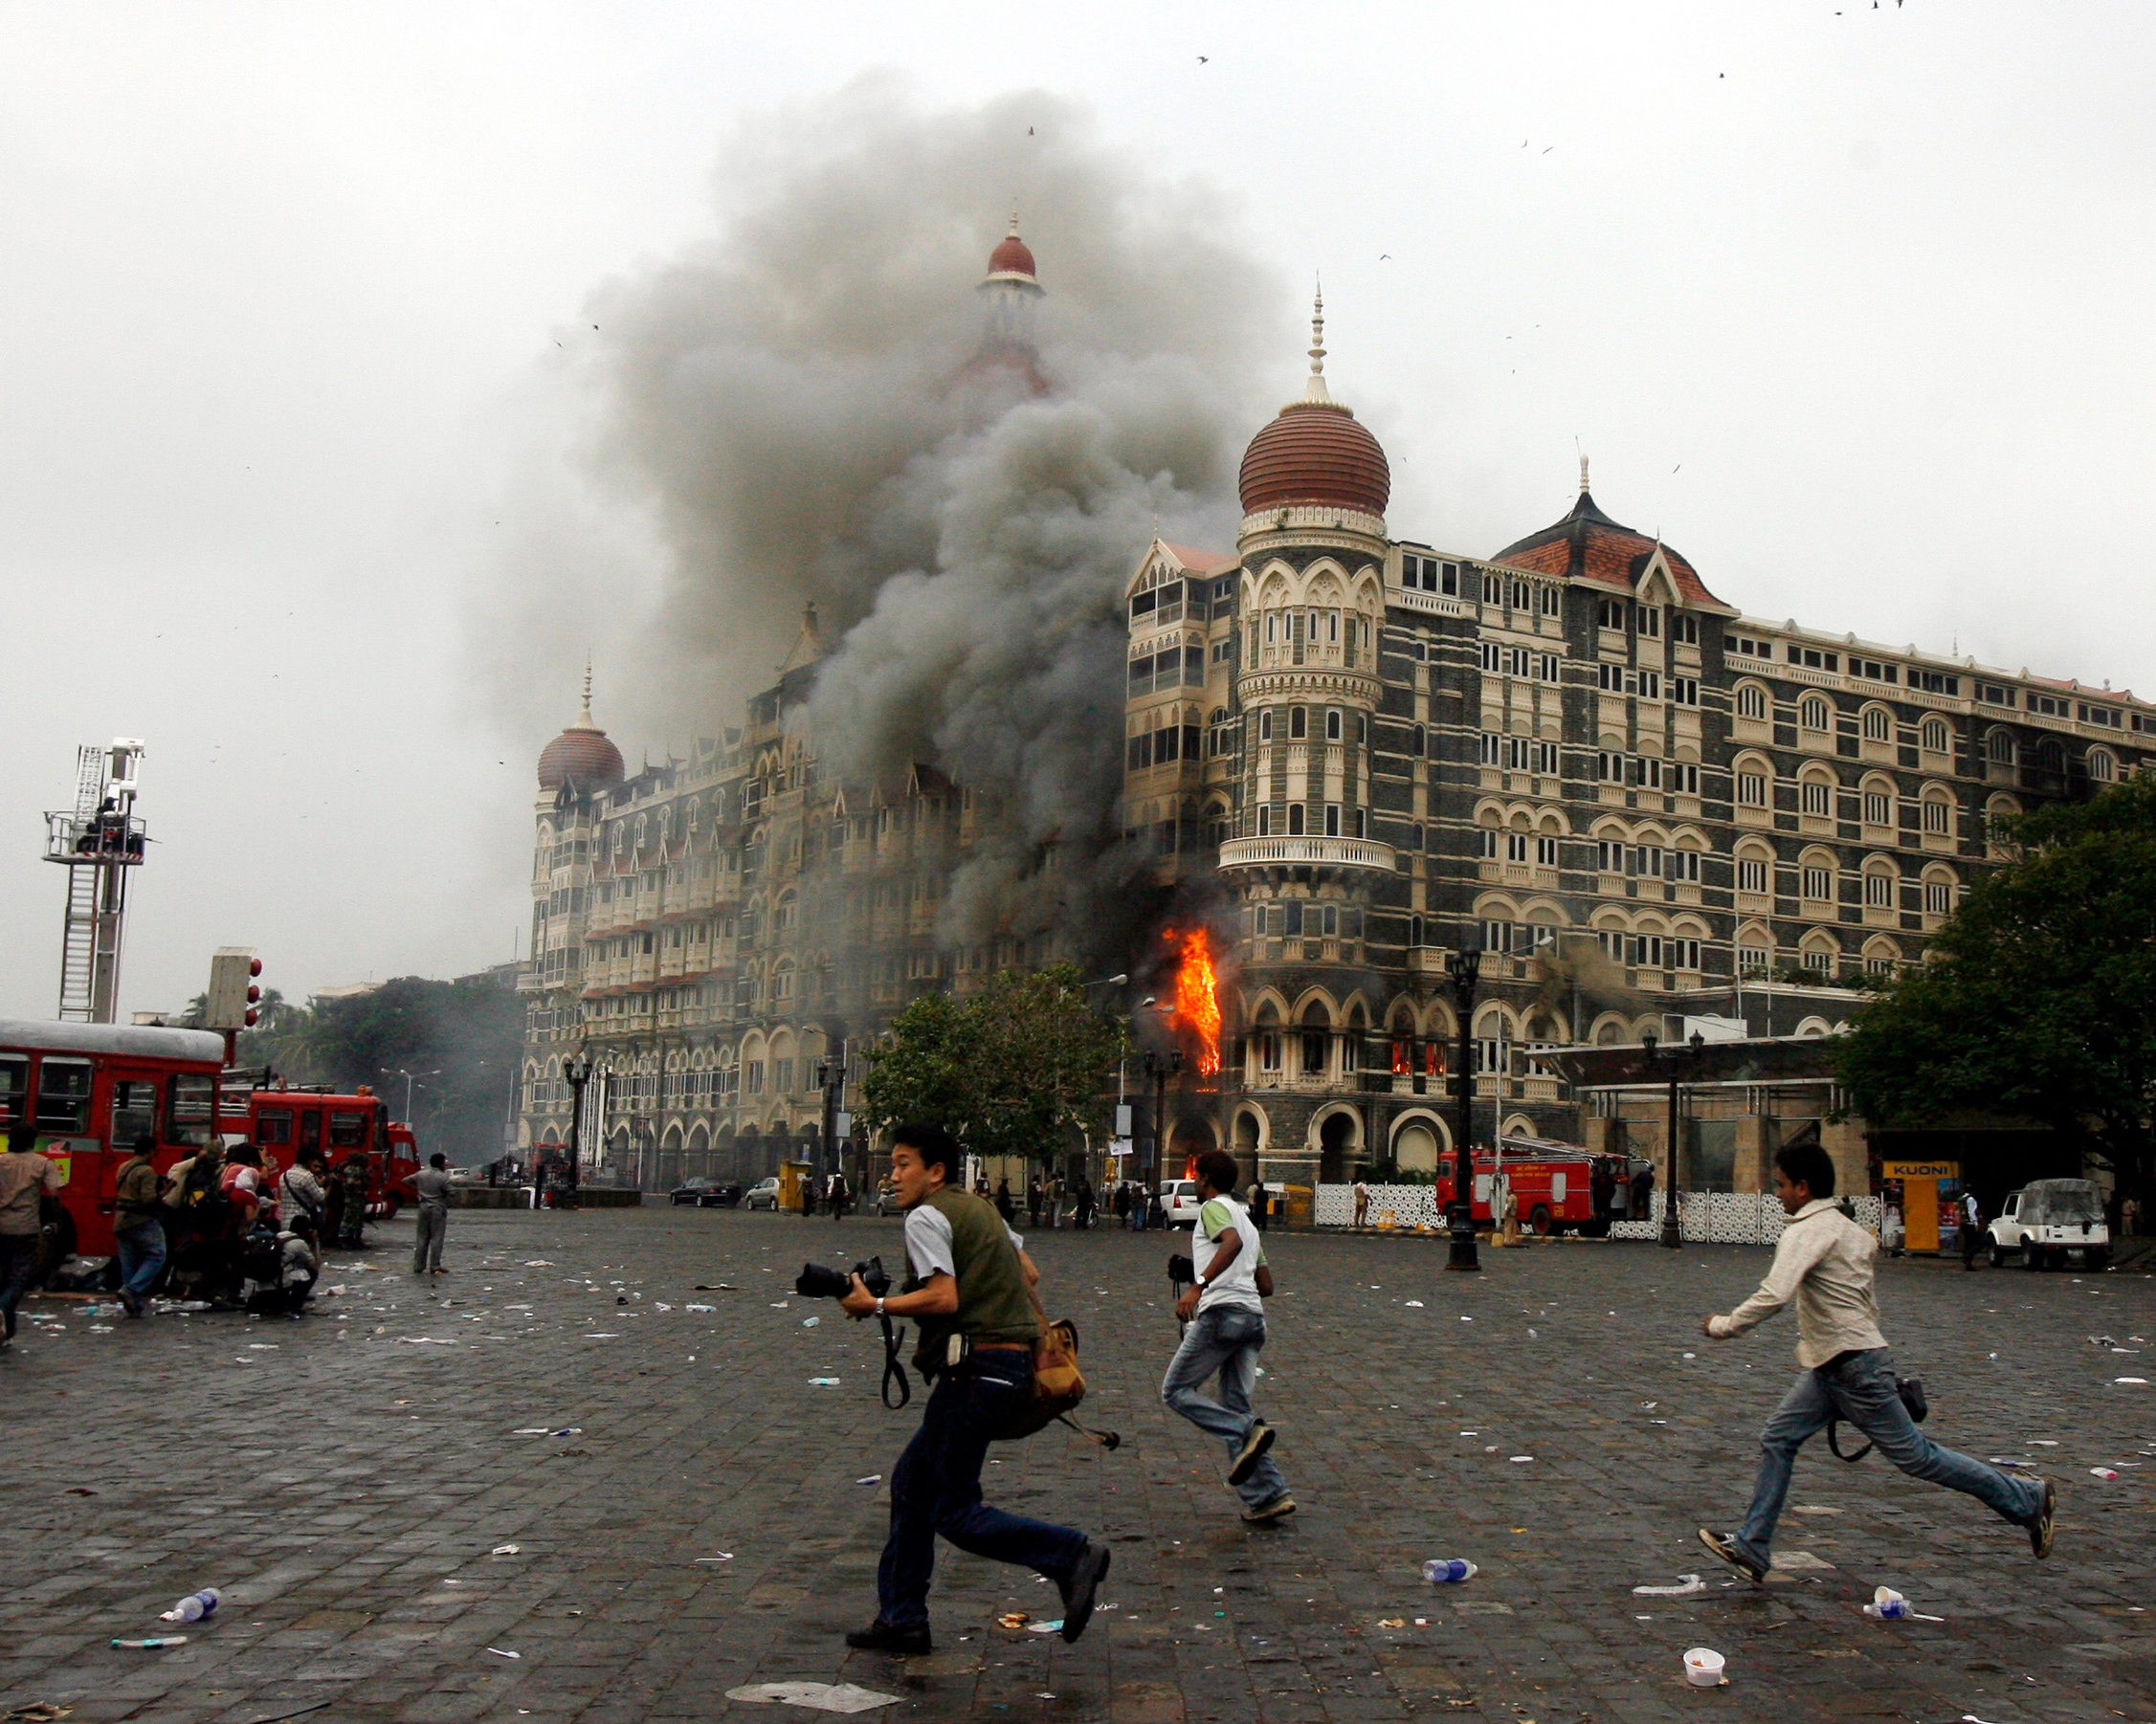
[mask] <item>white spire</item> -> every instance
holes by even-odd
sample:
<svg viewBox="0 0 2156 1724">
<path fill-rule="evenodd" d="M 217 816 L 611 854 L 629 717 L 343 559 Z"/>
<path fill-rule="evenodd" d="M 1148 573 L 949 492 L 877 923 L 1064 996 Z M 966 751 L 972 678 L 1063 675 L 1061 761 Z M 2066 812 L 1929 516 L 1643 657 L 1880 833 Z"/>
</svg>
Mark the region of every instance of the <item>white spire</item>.
<svg viewBox="0 0 2156 1724">
<path fill-rule="evenodd" d="M 1312 322 L 1314 343 L 1309 352 L 1311 374 L 1305 387 L 1304 401 L 1329 404 L 1331 400 L 1323 373 L 1324 347 L 1322 281 L 1320 277 L 1317 286 Z"/>
<path fill-rule="evenodd" d="M 592 718 L 591 709 L 592 663 L 589 654 L 583 680 L 582 701 L 577 720 L 568 728 L 593 730 L 597 729 Z"/>
<path fill-rule="evenodd" d="M 1588 495 L 1589 490 L 1589 458 L 1583 452 L 1579 456 L 1580 479 L 1579 489 L 1582 496 Z"/>
</svg>

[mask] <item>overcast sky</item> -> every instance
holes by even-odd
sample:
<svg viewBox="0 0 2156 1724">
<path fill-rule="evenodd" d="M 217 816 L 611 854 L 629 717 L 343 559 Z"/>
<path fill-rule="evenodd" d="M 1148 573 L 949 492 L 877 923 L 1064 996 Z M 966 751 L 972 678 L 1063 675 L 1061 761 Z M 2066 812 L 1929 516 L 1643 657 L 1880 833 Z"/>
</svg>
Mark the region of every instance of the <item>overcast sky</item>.
<svg viewBox="0 0 2156 1724">
<path fill-rule="evenodd" d="M 13 5 L 0 11 L 0 555 L 11 743 L 0 767 L 0 1013 L 52 1015 L 63 882 L 40 858 L 42 810 L 68 801 L 77 742 L 145 738 L 144 811 L 156 844 L 136 890 L 122 1010 L 184 1005 L 218 944 L 256 945 L 283 991 L 500 962 L 522 948 L 535 754 L 574 709 L 574 667 L 549 633 L 515 690 L 475 671 L 509 625 L 480 603 L 502 575 L 499 545 L 531 539 L 530 450 L 576 438 L 572 400 L 543 386 L 548 359 L 610 283 L 712 233 L 721 146 L 772 112 L 891 72 L 928 112 L 1037 88 L 1089 107 L 1097 138 L 1214 200 L 1270 267 L 1281 335 L 1270 393 L 1294 392 L 1309 277 L 1324 273 L 1331 378 L 1389 451 L 1395 534 L 1485 556 L 1569 507 L 1579 438 L 1606 510 L 1683 550 L 1717 593 L 1752 613 L 2155 692 L 2156 603 L 2142 516 L 2152 466 L 2150 13 L 2146 6 L 1953 4 L 1189 5 L 457 6 Z M 614 729 L 631 764 L 673 740 Z M 1012 129 L 1011 186 L 1023 196 L 1028 143 Z M 1027 230 L 1053 288 L 1056 235 Z"/>
</svg>

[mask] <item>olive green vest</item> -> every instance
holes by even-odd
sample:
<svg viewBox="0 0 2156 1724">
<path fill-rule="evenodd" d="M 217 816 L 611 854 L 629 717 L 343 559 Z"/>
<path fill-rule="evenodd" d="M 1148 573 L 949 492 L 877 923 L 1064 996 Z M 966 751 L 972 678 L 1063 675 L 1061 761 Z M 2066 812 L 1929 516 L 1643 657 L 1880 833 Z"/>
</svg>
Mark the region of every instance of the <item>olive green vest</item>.
<svg viewBox="0 0 2156 1724">
<path fill-rule="evenodd" d="M 926 1379 L 938 1374 L 945 1362 L 948 1338 L 954 1333 L 987 1343 L 1032 1343 L 1039 1337 L 1040 1326 L 1026 1280 L 1024 1267 L 999 1214 L 989 1203 L 964 1190 L 945 1187 L 925 1200 L 950 1223 L 959 1298 L 957 1313 L 920 1318 L 915 1363 Z M 922 1284 L 910 1275 L 904 1291 L 915 1291 Z"/>
</svg>

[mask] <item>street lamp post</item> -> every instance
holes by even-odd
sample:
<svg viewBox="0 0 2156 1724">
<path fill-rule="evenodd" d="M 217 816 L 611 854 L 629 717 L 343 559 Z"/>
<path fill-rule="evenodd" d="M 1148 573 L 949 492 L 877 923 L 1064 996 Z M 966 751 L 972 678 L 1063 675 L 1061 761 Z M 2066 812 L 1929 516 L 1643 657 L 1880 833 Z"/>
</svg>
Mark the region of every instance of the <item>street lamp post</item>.
<svg viewBox="0 0 2156 1724">
<path fill-rule="evenodd" d="M 557 1206 L 576 1207 L 579 1180 L 580 1137 L 585 1088 L 592 1076 L 594 1065 L 588 1049 L 580 1047 L 563 1065 L 563 1076 L 572 1089 L 572 1107 L 567 1156 L 567 1191 L 557 1195 Z"/>
<path fill-rule="evenodd" d="M 1682 1248 L 1678 1195 L 1681 1188 L 1680 1131 L 1680 1087 L 1687 1061 L 1696 1072 L 1702 1055 L 1705 1036 L 1696 1029 L 1687 1044 L 1679 1044 L 1661 1053 L 1658 1037 L 1652 1030 L 1642 1032 L 1641 1045 L 1650 1070 L 1666 1061 L 1669 1089 L 1665 1164 L 1664 1212 L 1657 1244 L 1666 1249 Z"/>
<path fill-rule="evenodd" d="M 1464 947 L 1449 957 L 1447 968 L 1456 992 L 1459 1037 L 1456 1124 L 1455 1147 L 1455 1201 L 1451 1207 L 1449 1271 L 1477 1271 L 1480 1269 L 1472 1211 L 1473 1192 L 1472 1138 L 1474 1085 L 1472 1022 L 1481 954 L 1478 948 Z"/>
<path fill-rule="evenodd" d="M 1166 1091 L 1169 1077 L 1180 1072 L 1184 1062 L 1182 1051 L 1177 1048 L 1165 1053 L 1147 1051 L 1145 1061 L 1145 1071 L 1155 1082 L 1155 1099 L 1151 1136 L 1150 1177 L 1146 1188 L 1147 1203 L 1158 1190 L 1162 1179 L 1165 1143 Z"/>
</svg>

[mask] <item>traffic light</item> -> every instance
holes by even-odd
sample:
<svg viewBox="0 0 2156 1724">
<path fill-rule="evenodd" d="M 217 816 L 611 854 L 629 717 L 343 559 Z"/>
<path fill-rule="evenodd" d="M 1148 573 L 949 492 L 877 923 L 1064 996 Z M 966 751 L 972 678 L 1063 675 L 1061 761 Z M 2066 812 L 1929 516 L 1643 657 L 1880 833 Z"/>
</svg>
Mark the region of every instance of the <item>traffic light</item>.
<svg viewBox="0 0 2156 1724">
<path fill-rule="evenodd" d="M 213 955 L 203 1027 L 214 1030 L 233 1031 L 255 1027 L 259 1016 L 256 1008 L 262 992 L 253 980 L 260 975 L 263 966 L 251 948 L 219 947 Z"/>
</svg>

